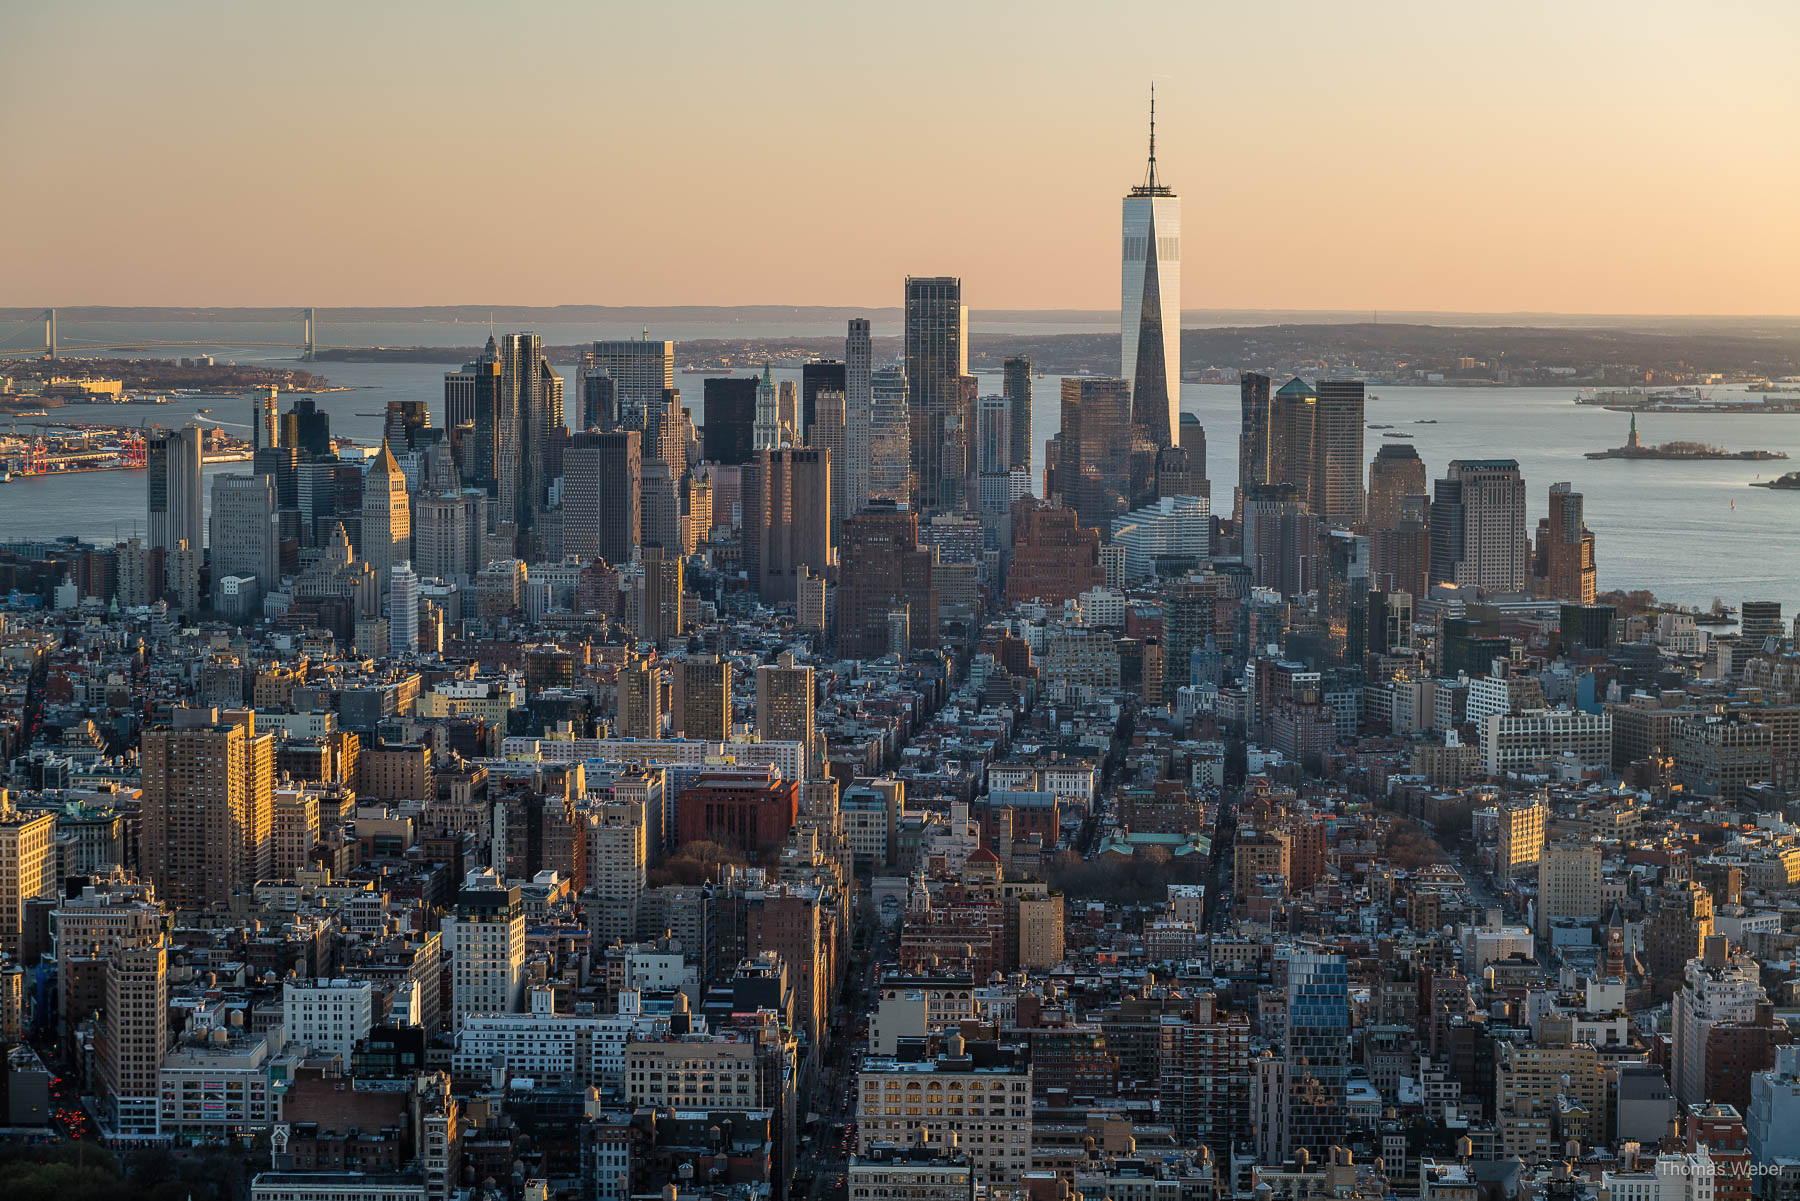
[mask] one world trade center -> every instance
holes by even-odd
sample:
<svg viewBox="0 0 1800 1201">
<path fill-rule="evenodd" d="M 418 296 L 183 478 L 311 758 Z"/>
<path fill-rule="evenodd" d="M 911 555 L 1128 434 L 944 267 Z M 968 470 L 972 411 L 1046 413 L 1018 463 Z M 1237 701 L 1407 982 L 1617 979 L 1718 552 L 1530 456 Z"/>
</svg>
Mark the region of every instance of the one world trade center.
<svg viewBox="0 0 1800 1201">
<path fill-rule="evenodd" d="M 1149 152 L 1145 181 L 1131 189 L 1123 201 L 1122 276 L 1122 374 L 1130 390 L 1133 423 L 1159 447 L 1171 446 L 1179 429 L 1180 335 L 1180 200 L 1158 177 L 1155 153 L 1154 93 L 1152 89 Z"/>
</svg>

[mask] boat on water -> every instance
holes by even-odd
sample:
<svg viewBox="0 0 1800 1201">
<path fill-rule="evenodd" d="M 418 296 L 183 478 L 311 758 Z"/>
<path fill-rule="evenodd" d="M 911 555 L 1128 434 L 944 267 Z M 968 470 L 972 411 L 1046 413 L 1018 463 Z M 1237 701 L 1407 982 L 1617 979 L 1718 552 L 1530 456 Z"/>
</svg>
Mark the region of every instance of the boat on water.
<svg viewBox="0 0 1800 1201">
<path fill-rule="evenodd" d="M 1385 430 L 1395 428 L 1391 425 L 1387 424 L 1369 424 L 1365 427 L 1370 430 Z"/>
<path fill-rule="evenodd" d="M 1397 439 L 1411 439 L 1413 435 L 1403 432 L 1390 432 L 1383 435 L 1384 438 Z"/>
<path fill-rule="evenodd" d="M 1437 419 L 1415 419 L 1413 424 L 1438 424 Z"/>
</svg>

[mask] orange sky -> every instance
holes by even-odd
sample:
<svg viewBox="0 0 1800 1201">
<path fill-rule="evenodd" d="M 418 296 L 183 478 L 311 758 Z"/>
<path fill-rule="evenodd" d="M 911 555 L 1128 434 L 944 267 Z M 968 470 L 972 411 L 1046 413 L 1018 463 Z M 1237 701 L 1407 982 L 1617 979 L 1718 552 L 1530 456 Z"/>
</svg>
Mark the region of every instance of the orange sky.
<svg viewBox="0 0 1800 1201">
<path fill-rule="evenodd" d="M 0 108 L 12 153 L 0 203 L 0 304 L 898 304 L 904 274 L 960 273 L 974 308 L 1104 308 L 1117 304 L 1119 195 L 1142 173 L 1146 84 L 1157 80 L 1161 174 L 1183 196 L 1185 307 L 1800 315 L 1800 6 L 1792 0 L 1312 3 L 839 3 L 143 4 L 10 5 L 0 49 Z"/>
</svg>

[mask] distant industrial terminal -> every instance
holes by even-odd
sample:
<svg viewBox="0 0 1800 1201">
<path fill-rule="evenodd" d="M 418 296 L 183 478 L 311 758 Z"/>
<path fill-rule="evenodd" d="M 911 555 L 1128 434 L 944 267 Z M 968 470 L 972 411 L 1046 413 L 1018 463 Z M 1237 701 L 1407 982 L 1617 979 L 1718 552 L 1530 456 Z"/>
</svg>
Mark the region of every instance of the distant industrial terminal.
<svg viewBox="0 0 1800 1201">
<path fill-rule="evenodd" d="M 1800 413 L 1800 382 L 1755 380 L 1741 385 L 1743 391 L 1731 393 L 1734 399 L 1714 399 L 1710 387 L 1704 390 L 1691 386 L 1660 389 L 1632 388 L 1581 393 L 1575 399 L 1576 404 L 1600 406 L 1612 411 L 1677 415 L 1782 414 Z M 1762 394 L 1760 399 L 1737 399 L 1743 392 Z M 1594 457 L 1648 457 L 1644 456 L 1589 456 Z"/>
<path fill-rule="evenodd" d="M 0 365 L 0 412 L 53 409 L 68 404 L 155 404 L 167 402 L 171 394 L 237 396 L 257 388 L 276 387 L 285 392 L 321 392 L 335 390 L 328 380 L 310 371 L 265 365 L 251 366 L 217 362 L 210 354 L 168 360 L 76 357 L 12 358 Z"/>
<path fill-rule="evenodd" d="M 146 464 L 147 430 L 133 426 L 92 424 L 68 425 L 47 421 L 25 423 L 39 432 L 24 435 L 15 428 L 0 434 L 0 484 L 17 478 L 83 472 L 145 469 Z M 203 431 L 203 463 L 250 461 L 253 456 L 250 444 L 214 426 Z"/>
<path fill-rule="evenodd" d="M 141 470 L 146 466 L 146 443 L 160 423 L 148 416 L 124 422 L 58 421 L 51 416 L 58 409 L 77 406 L 158 406 L 210 397 L 237 399 L 252 391 L 330 391 L 328 382 L 310 372 L 214 363 L 209 355 L 175 361 L 94 359 L 13 361 L 0 376 L 0 417 L 7 425 L 0 433 L 0 484 L 26 477 L 96 471 Z M 204 431 L 203 461 L 209 463 L 251 460 L 251 444 L 214 425 Z"/>
</svg>

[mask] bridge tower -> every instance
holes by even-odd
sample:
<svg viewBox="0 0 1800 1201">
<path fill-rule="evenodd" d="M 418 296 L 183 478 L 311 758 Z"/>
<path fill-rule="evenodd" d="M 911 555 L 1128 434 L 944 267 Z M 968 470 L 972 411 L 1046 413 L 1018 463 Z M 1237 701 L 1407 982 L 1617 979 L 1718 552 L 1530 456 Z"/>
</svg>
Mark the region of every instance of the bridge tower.
<svg viewBox="0 0 1800 1201">
<path fill-rule="evenodd" d="M 45 357 L 52 360 L 58 358 L 57 314 L 54 308 L 44 310 L 45 334 Z"/>
<path fill-rule="evenodd" d="M 311 361 L 315 358 L 316 342 L 316 312 L 314 308 L 307 308 L 302 310 L 303 324 L 303 361 Z"/>
</svg>

